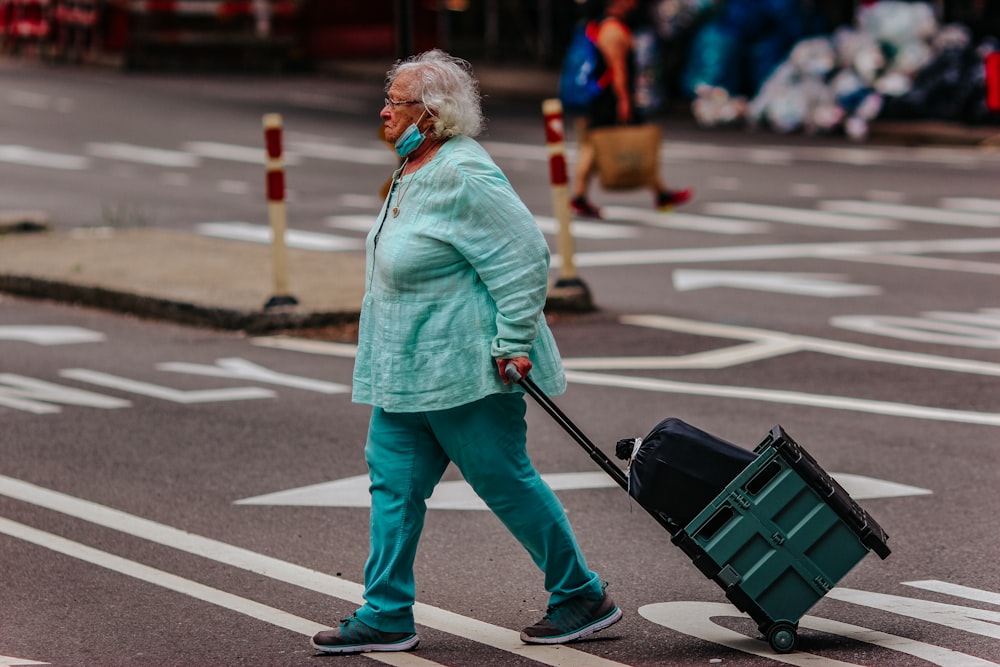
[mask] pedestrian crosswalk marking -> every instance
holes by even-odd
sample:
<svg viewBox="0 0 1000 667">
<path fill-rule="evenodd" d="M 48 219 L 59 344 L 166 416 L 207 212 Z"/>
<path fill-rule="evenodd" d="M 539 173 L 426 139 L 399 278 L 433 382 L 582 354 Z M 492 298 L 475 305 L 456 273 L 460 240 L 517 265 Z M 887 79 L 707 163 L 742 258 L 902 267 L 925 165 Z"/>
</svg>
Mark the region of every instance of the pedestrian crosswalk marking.
<svg viewBox="0 0 1000 667">
<path fill-rule="evenodd" d="M 364 585 L 206 537 L 0 474 L 0 494 L 151 542 L 311 591 L 357 604 L 363 602 Z M 320 629 L 315 623 L 280 610 L 143 565 L 0 517 L 0 533 L 7 534 L 178 592 L 252 616 L 308 636 Z M 497 626 L 425 603 L 418 603 L 413 607 L 417 625 L 441 631 L 536 662 L 554 667 L 624 667 L 620 663 L 567 646 L 560 646 L 557 652 L 549 646 L 529 646 L 520 641 L 518 631 Z M 424 667 L 435 663 L 408 653 L 373 653 L 364 655 L 381 662 L 402 667 Z"/>
<path fill-rule="evenodd" d="M 951 197 L 941 199 L 940 203 L 943 208 L 980 212 L 1000 214 L 1000 199 L 975 198 L 971 197 Z"/>
<path fill-rule="evenodd" d="M 875 286 L 854 284 L 847 282 L 847 276 L 836 274 L 798 273 L 761 271 L 721 271 L 686 269 L 680 269 L 673 272 L 672 279 L 674 288 L 679 291 L 687 291 L 715 287 L 725 287 L 829 298 L 834 297 L 866 296 L 880 294 L 882 290 Z"/>
<path fill-rule="evenodd" d="M 620 220 L 634 222 L 649 226 L 673 229 L 680 229 L 712 233 L 736 235 L 767 232 L 771 229 L 771 225 L 763 221 L 678 212 L 667 214 L 650 209 L 640 209 L 635 207 L 617 206 L 608 206 L 603 208 L 603 215 L 610 220 Z M 578 223 L 574 222 L 573 230 L 575 236 Z"/>
<path fill-rule="evenodd" d="M 979 254 L 1000 252 L 1000 238 L 974 238 L 831 243 L 783 244 L 708 247 L 700 248 L 676 248 L 582 252 L 575 255 L 575 261 L 578 267 L 591 267 L 648 264 L 676 264 L 735 261 L 754 261 L 796 259 L 809 259 L 854 260 L 873 255 L 921 255 L 933 253 Z M 553 267 L 559 266 L 561 259 L 555 255 L 552 260 Z"/>
<path fill-rule="evenodd" d="M 1000 213 L 993 214 L 929 207 L 896 204 L 884 202 L 873 202 L 846 200 L 828 200 L 819 203 L 819 207 L 826 211 L 903 219 L 917 222 L 987 228 L 1000 228 Z"/>
<path fill-rule="evenodd" d="M 801 225 L 854 230 L 886 230 L 900 228 L 900 222 L 878 215 L 873 216 L 849 215 L 841 213 L 786 207 L 734 202 L 707 203 L 702 209 L 709 214 L 747 218 Z"/>
<path fill-rule="evenodd" d="M 0 145 L 0 162 L 36 167 L 66 170 L 86 170 L 89 165 L 89 160 L 83 156 L 45 151 L 19 145 Z"/>
<path fill-rule="evenodd" d="M 87 153 L 92 156 L 119 161 L 132 162 L 170 168 L 193 168 L 201 165 L 198 157 L 188 152 L 154 148 L 119 142 L 92 142 L 87 144 L 85 148 Z"/>
<path fill-rule="evenodd" d="M 288 229 L 285 233 L 285 242 L 287 247 L 299 249 L 330 252 L 341 251 L 354 251 L 363 249 L 365 243 L 361 239 L 338 236 L 330 234 Z M 217 238 L 266 244 L 271 242 L 272 231 L 269 225 L 259 225 L 243 222 L 213 222 L 196 225 L 197 232 L 202 235 Z"/>
</svg>

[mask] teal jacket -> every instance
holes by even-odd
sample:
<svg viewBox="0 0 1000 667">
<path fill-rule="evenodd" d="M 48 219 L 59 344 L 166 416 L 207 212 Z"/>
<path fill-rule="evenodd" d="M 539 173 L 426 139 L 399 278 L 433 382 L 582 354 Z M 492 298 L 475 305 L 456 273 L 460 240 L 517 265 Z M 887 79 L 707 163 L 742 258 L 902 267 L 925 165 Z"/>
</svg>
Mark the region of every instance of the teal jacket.
<svg viewBox="0 0 1000 667">
<path fill-rule="evenodd" d="M 530 376 L 545 391 L 553 396 L 565 390 L 565 378 L 557 346 L 542 313 L 547 293 L 549 248 L 533 217 L 498 166 L 474 139 L 458 136 L 444 143 L 432 160 L 412 175 L 394 174 L 393 186 L 367 239 L 366 287 L 360 319 L 358 349 L 353 378 L 353 401 L 379 406 L 389 412 L 412 412 L 448 409 L 500 392 L 521 391 L 518 385 L 504 385 L 494 359 L 530 356 L 533 366 Z M 398 218 L 391 212 L 398 205 Z"/>
</svg>

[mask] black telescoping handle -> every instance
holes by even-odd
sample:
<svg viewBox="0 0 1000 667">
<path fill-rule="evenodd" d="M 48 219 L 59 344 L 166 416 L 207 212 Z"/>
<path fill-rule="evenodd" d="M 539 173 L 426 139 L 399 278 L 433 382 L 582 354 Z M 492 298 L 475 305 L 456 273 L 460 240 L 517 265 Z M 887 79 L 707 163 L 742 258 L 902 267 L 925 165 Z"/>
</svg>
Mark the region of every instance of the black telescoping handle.
<svg viewBox="0 0 1000 667">
<path fill-rule="evenodd" d="M 530 377 L 522 376 L 514 364 L 510 363 L 505 368 L 505 374 L 508 379 L 521 385 L 530 396 L 579 444 L 584 448 L 595 462 L 625 491 L 629 492 L 629 481 L 625 472 L 589 439 L 538 386 Z M 673 534 L 681 528 L 673 521 L 659 512 L 644 507 L 649 514 L 669 532 Z"/>
<path fill-rule="evenodd" d="M 515 366 L 509 364 L 505 372 L 509 378 L 520 383 L 524 388 L 555 421 L 561 426 L 589 453 L 591 457 L 607 474 L 627 492 L 629 487 L 628 479 L 624 472 L 575 425 L 529 377 L 521 377 Z M 516 374 L 517 380 L 513 376 L 511 371 Z"/>
</svg>

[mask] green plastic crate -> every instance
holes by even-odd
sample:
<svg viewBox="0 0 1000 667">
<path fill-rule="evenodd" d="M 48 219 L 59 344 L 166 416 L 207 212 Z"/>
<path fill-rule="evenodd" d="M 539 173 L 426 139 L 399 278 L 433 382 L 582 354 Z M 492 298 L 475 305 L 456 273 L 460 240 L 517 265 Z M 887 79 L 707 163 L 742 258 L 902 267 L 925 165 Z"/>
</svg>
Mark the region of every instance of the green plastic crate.
<svg viewBox="0 0 1000 667">
<path fill-rule="evenodd" d="M 704 574 L 723 587 L 728 598 L 742 611 L 749 613 L 776 652 L 790 652 L 795 646 L 798 620 L 859 562 L 871 549 L 885 559 L 889 553 L 885 531 L 778 425 L 755 450 L 757 456 L 699 515 L 673 537 L 673 542 L 685 551 Z"/>
</svg>

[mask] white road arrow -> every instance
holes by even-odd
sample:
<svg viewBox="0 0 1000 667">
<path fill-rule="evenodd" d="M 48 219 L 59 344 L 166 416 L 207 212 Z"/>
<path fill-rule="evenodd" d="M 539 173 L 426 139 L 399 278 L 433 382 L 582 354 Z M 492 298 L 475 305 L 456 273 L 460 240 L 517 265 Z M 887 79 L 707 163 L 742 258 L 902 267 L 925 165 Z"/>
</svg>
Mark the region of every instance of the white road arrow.
<svg viewBox="0 0 1000 667">
<path fill-rule="evenodd" d="M 239 500 L 235 504 L 278 506 L 304 506 L 370 508 L 369 481 L 367 474 L 291 489 Z M 833 476 L 855 500 L 923 495 L 931 494 L 929 490 L 853 474 L 837 473 Z M 446 510 L 485 510 L 489 509 L 464 480 L 440 482 L 427 504 L 429 509 Z M 590 472 L 546 474 L 542 476 L 553 490 L 560 491 L 617 487 L 616 483 L 603 471 Z"/>
<path fill-rule="evenodd" d="M 725 287 L 829 298 L 836 297 L 873 295 L 881 293 L 881 289 L 875 286 L 851 284 L 843 282 L 848 277 L 836 274 L 793 273 L 745 271 L 719 271 L 680 269 L 673 272 L 673 285 L 677 291 L 687 291 L 715 287 Z"/>
<path fill-rule="evenodd" d="M 0 656 L 0 667 L 10 667 L 26 665 L 45 665 L 50 663 L 41 662 L 5 656 Z"/>
<path fill-rule="evenodd" d="M 63 377 L 127 392 L 182 404 L 188 404 L 273 398 L 275 395 L 273 391 L 257 387 L 238 387 L 219 389 L 195 390 L 181 390 L 145 382 L 137 381 L 105 373 L 83 369 L 64 369 L 58 373 Z"/>
<path fill-rule="evenodd" d="M 106 337 L 102 333 L 74 326 L 27 326 L 7 325 L 0 327 L 0 341 L 16 341 L 27 342 L 39 345 L 61 345 L 104 341 Z"/>
</svg>

